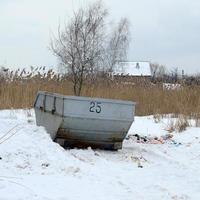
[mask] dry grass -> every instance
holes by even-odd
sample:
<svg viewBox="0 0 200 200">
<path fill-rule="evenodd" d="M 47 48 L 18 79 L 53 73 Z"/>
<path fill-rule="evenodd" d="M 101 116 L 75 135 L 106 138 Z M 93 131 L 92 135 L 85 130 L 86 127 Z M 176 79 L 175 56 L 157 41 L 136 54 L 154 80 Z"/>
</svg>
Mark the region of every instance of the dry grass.
<svg viewBox="0 0 200 200">
<path fill-rule="evenodd" d="M 181 115 L 176 116 L 175 119 L 172 115 L 168 115 L 165 117 L 168 117 L 168 123 L 166 125 L 165 130 L 169 132 L 170 133 L 176 132 L 179 133 L 184 131 L 188 128 L 187 127 L 191 126 L 191 121 L 193 120 L 189 119 L 186 115 L 179 114 Z"/>
<path fill-rule="evenodd" d="M 83 96 L 100 97 L 116 99 L 129 100 L 137 102 L 136 113 L 138 115 L 164 114 L 171 113 L 177 114 L 182 114 L 199 119 L 200 113 L 200 86 L 184 86 L 179 90 L 163 90 L 162 85 L 153 85 L 149 82 L 150 83 L 135 84 L 123 84 L 123 82 L 115 81 L 108 80 L 99 78 L 94 84 L 87 83 L 83 87 L 82 94 Z M 56 76 L 52 76 L 50 73 L 45 75 L 36 75 L 32 76 L 28 75 L 22 79 L 21 77 L 21 73 L 16 74 L 7 76 L 0 79 L 0 109 L 19 108 L 29 108 L 33 106 L 34 101 L 36 94 L 38 90 L 42 90 L 51 92 L 55 92 L 67 95 L 73 95 L 72 84 L 70 81 L 65 78 L 60 78 Z"/>
</svg>

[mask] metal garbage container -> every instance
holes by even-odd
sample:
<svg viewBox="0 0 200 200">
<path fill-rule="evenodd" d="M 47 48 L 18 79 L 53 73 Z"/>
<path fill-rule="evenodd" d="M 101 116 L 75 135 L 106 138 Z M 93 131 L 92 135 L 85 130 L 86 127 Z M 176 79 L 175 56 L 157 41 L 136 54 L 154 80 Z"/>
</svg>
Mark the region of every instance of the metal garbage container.
<svg viewBox="0 0 200 200">
<path fill-rule="evenodd" d="M 67 147 L 85 147 L 90 146 L 94 148 L 99 148 L 116 150 L 122 148 L 122 143 L 131 125 L 134 120 L 135 104 L 134 102 L 128 101 L 115 100 L 99 98 L 80 97 L 74 96 L 66 96 L 54 93 L 39 91 L 36 98 L 34 105 L 35 112 L 36 116 L 36 122 L 38 126 L 44 126 L 53 140 L 63 139 L 63 144 Z"/>
</svg>

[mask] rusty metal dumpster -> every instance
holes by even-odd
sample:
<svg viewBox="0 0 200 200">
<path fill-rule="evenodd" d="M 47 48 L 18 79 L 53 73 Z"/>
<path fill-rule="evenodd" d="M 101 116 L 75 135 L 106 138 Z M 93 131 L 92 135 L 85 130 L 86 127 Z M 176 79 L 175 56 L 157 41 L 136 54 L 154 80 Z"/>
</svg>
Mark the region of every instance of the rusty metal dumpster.
<svg viewBox="0 0 200 200">
<path fill-rule="evenodd" d="M 90 146 L 94 148 L 112 149 L 115 150 L 122 148 L 122 143 L 134 119 L 135 103 L 130 101 L 113 100 L 100 98 L 94 98 L 71 96 L 66 96 L 58 94 L 39 91 L 37 95 L 34 105 L 35 112 L 36 116 L 36 122 L 38 126 L 44 126 L 49 134 L 53 140 L 62 140 L 65 147 L 85 147 Z"/>
</svg>

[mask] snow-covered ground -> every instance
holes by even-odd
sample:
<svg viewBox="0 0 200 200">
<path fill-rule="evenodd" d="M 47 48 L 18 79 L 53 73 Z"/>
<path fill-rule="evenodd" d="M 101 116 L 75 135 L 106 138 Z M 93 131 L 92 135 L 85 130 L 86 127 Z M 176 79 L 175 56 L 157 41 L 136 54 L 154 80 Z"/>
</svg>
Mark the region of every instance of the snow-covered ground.
<svg viewBox="0 0 200 200">
<path fill-rule="evenodd" d="M 159 123 L 155 123 L 152 116 L 146 117 L 136 117 L 134 122 L 129 132 L 129 139 L 124 140 L 123 149 L 118 151 L 109 151 L 86 149 L 79 149 L 65 150 L 57 144 L 51 141 L 50 137 L 46 132 L 43 127 L 37 127 L 35 124 L 34 114 L 33 110 L 5 110 L 0 112 L 0 200 L 67 200 L 95 200 L 131 200 L 135 199 L 139 200 L 144 199 L 146 200 L 169 199 L 179 200 L 184 199 L 200 200 L 200 128 L 191 127 L 180 133 L 174 133 L 173 140 L 167 140 L 162 144 L 142 143 L 138 143 L 132 135 L 135 134 L 151 137 L 155 136 L 159 137 L 167 134 L 166 128 L 168 119 L 163 119 Z"/>
</svg>

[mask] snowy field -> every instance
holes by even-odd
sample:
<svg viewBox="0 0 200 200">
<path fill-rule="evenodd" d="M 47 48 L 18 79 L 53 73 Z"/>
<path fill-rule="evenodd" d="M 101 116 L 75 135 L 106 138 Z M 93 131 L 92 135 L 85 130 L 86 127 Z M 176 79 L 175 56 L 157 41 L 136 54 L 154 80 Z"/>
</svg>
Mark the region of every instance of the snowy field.
<svg viewBox="0 0 200 200">
<path fill-rule="evenodd" d="M 107 200 L 138 200 L 147 199 L 158 200 L 165 199 L 182 200 L 189 199 L 200 200 L 200 128 L 191 127 L 180 133 L 174 133 L 174 137 L 160 142 L 155 142 L 150 139 L 156 136 L 159 138 L 168 134 L 166 128 L 168 119 L 162 119 L 159 123 L 155 123 L 152 116 L 146 117 L 136 117 L 135 121 L 130 130 L 128 138 L 124 142 L 123 149 L 118 151 L 109 151 L 86 149 L 79 149 L 65 150 L 57 144 L 51 141 L 50 137 L 46 132 L 43 127 L 36 127 L 33 110 L 6 110 L 0 112 L 0 200 Z M 134 134 L 151 138 L 146 142 L 137 139 Z"/>
</svg>

